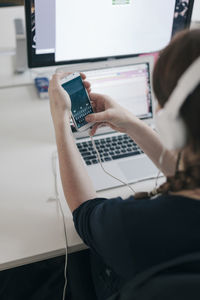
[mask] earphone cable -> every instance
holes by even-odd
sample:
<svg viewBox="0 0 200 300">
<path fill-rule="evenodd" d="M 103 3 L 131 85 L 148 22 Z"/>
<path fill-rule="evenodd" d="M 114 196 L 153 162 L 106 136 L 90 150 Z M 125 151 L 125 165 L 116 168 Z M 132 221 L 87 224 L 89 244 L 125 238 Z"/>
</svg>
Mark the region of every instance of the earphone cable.
<svg viewBox="0 0 200 300">
<path fill-rule="evenodd" d="M 105 169 L 102 163 L 100 155 L 98 150 L 95 144 L 94 140 L 92 136 L 90 136 L 92 143 L 93 147 L 95 150 L 96 151 L 98 160 L 101 166 L 101 167 L 105 173 L 118 181 L 124 185 L 126 185 L 134 194 L 136 193 L 134 189 L 127 183 L 111 174 L 106 170 Z"/>
<path fill-rule="evenodd" d="M 68 247 L 67 238 L 67 231 L 66 226 L 64 213 L 62 207 L 60 200 L 58 189 L 57 172 L 56 164 L 57 158 L 57 153 L 55 150 L 52 155 L 52 167 L 54 178 L 54 187 L 56 200 L 59 206 L 60 211 L 62 216 L 64 233 L 65 239 L 65 258 L 64 273 L 64 277 L 65 281 L 64 285 L 63 292 L 62 300 L 65 300 L 67 283 L 67 255 L 68 255 L 67 251 Z"/>
</svg>

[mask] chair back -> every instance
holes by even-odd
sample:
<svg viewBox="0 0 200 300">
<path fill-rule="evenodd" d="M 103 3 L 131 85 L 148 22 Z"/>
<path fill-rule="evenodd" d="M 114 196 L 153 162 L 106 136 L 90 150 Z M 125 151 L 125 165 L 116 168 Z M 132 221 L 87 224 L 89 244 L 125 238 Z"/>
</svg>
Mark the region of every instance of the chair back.
<svg viewBox="0 0 200 300">
<path fill-rule="evenodd" d="M 117 293 L 108 298 L 108 300 L 191 300 L 200 300 L 200 253 L 194 253 L 181 257 L 177 258 L 159 265 L 155 266 L 148 270 L 139 274 L 132 279 Z"/>
</svg>

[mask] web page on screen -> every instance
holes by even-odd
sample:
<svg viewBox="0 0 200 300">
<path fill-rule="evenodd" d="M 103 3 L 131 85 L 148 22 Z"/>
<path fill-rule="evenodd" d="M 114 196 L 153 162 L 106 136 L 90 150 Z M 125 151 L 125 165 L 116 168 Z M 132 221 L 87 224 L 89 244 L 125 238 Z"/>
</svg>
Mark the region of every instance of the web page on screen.
<svg viewBox="0 0 200 300">
<path fill-rule="evenodd" d="M 91 84 L 92 88 L 92 92 L 106 94 L 110 96 L 122 106 L 129 110 L 137 116 L 144 118 L 152 117 L 152 104 L 150 78 L 149 66 L 147 62 L 139 64 L 128 66 L 109 68 L 103 69 L 99 69 L 95 71 L 89 71 L 83 72 L 87 75 L 87 79 Z"/>
<path fill-rule="evenodd" d="M 55 61 L 72 60 L 94 58 L 152 52 L 160 50 L 167 45 L 171 38 L 175 4 L 176 0 L 168 0 L 166 1 L 156 0 L 73 0 L 60 0 L 55 3 L 56 9 L 56 18 Z"/>
</svg>

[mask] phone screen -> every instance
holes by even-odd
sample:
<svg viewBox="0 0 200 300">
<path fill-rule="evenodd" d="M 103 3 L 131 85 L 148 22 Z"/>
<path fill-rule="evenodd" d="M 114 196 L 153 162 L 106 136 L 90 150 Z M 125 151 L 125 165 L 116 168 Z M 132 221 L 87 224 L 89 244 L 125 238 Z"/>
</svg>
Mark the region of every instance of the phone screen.
<svg viewBox="0 0 200 300">
<path fill-rule="evenodd" d="M 93 110 L 91 105 L 89 99 L 82 81 L 81 77 L 80 76 L 73 79 L 61 85 L 66 90 L 69 95 L 71 99 L 71 106 L 72 104 L 71 110 L 77 126 L 79 128 L 80 128 L 88 123 L 85 120 L 85 116 L 91 113 L 93 113 Z"/>
</svg>

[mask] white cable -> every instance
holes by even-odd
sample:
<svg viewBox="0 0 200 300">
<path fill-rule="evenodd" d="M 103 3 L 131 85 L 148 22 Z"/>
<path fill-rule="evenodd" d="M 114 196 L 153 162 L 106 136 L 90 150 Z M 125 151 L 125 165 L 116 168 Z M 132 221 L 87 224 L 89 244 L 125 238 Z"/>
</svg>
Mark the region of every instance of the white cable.
<svg viewBox="0 0 200 300">
<path fill-rule="evenodd" d="M 55 150 L 52 155 L 52 167 L 54 178 L 54 182 L 55 196 L 57 203 L 58 201 L 59 208 L 61 212 L 63 222 L 65 239 L 65 248 L 66 246 L 65 258 L 64 275 L 65 281 L 63 291 L 63 295 L 62 300 L 65 300 L 67 283 L 67 251 L 68 247 L 67 238 L 67 233 L 65 219 L 59 196 L 57 178 L 57 170 L 56 166 L 57 158 L 57 153 Z M 127 183 L 111 174 L 106 170 L 102 164 L 101 158 L 98 150 L 95 144 L 94 140 L 92 136 L 90 136 L 91 138 L 92 144 L 97 154 L 98 160 L 100 164 L 102 169 L 105 173 L 118 181 L 124 185 L 126 185 L 134 194 L 136 193 L 134 189 Z M 148 179 L 154 179 L 156 178 L 155 188 L 157 188 L 157 184 L 159 175 L 160 175 L 160 171 L 159 171 L 156 177 L 152 177 Z M 159 159 L 162 165 L 162 163 L 165 152 L 164 148 Z M 145 179 L 141 179 L 136 182 L 137 183 L 144 181 L 145 181 Z"/>
<path fill-rule="evenodd" d="M 54 181 L 55 197 L 57 202 L 59 206 L 60 211 L 62 216 L 64 230 L 65 242 L 65 258 L 64 275 L 65 282 L 64 284 L 62 300 L 65 300 L 67 283 L 67 251 L 68 247 L 67 238 L 67 232 L 65 220 L 64 214 L 60 200 L 59 196 L 57 180 L 57 170 L 56 166 L 57 158 L 57 152 L 53 152 L 52 157 L 52 168 L 54 177 Z"/>
<path fill-rule="evenodd" d="M 124 185 L 126 185 L 134 194 L 136 193 L 134 189 L 127 183 L 116 177 L 111 174 L 106 170 L 105 169 L 102 164 L 100 155 L 98 150 L 95 144 L 94 140 L 92 136 L 90 136 L 92 143 L 93 146 L 97 154 L 98 160 L 101 166 L 101 167 L 105 173 L 118 181 Z"/>
<path fill-rule="evenodd" d="M 158 186 L 158 179 L 160 175 L 161 171 L 159 170 L 156 177 L 154 190 L 157 190 Z"/>
</svg>

